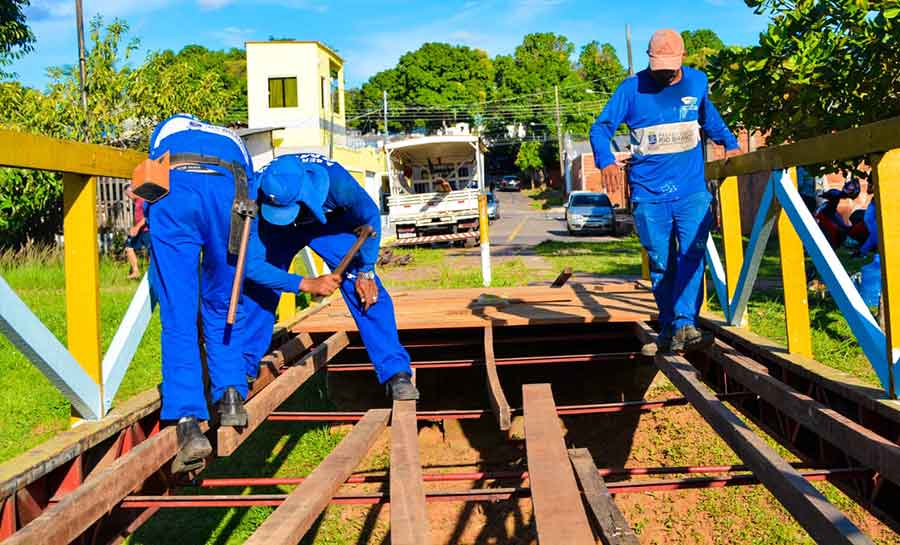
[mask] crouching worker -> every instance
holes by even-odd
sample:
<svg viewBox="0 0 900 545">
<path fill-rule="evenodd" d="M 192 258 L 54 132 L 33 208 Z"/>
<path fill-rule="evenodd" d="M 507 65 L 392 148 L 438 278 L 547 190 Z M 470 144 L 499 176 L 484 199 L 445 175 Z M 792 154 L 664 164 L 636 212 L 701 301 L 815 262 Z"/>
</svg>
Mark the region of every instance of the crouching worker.
<svg viewBox="0 0 900 545">
<path fill-rule="evenodd" d="M 208 401 L 216 406 L 220 426 L 244 426 L 248 422 L 243 400 L 247 394 L 245 345 L 225 322 L 235 273 L 236 253 L 229 245 L 233 206 L 240 200 L 249 203 L 247 182 L 252 176 L 251 159 L 240 138 L 230 130 L 201 122 L 183 113 L 166 120 L 157 127 L 151 138 L 149 155 L 152 160 L 170 153 L 169 193 L 148 205 L 148 221 L 153 225 L 150 268 L 151 288 L 159 304 L 162 329 L 161 341 L 162 359 L 162 420 L 177 421 L 178 453 L 171 469 L 176 472 L 198 468 L 212 451 L 210 443 L 201 432 L 199 421 L 209 420 Z M 246 278 L 278 292 L 296 292 L 305 288 L 302 278 L 267 264 L 256 231 L 258 221 L 252 221 L 245 267 Z M 205 389 L 198 326 L 198 316 L 202 335 L 210 388 L 208 399 Z M 238 306 L 238 321 L 245 310 Z M 337 280 L 332 280 L 331 292 L 337 287 Z"/>
<path fill-rule="evenodd" d="M 284 155 L 276 159 L 259 174 L 260 236 L 270 263 L 286 271 L 298 252 L 308 246 L 315 251 L 333 271 L 357 239 L 356 228 L 368 223 L 376 232 L 376 236 L 367 240 L 349 266 L 345 278 L 341 279 L 340 290 L 357 326 L 380 383 L 385 384 L 389 396 L 396 400 L 417 400 L 420 394 L 411 380 L 410 357 L 399 341 L 392 300 L 374 271 L 380 244 L 380 214 L 376 204 L 350 174 L 343 167 L 318 154 Z M 256 316 L 248 310 L 248 318 L 253 322 L 248 331 L 250 337 L 264 342 L 257 348 L 261 356 L 274 325 L 278 293 L 248 285 L 247 294 L 263 308 Z"/>
</svg>

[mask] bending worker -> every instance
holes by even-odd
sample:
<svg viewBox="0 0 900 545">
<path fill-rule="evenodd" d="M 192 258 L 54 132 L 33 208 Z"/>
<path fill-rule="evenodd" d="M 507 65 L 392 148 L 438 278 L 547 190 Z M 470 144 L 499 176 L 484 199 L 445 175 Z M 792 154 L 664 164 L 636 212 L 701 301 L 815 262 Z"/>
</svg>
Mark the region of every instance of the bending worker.
<svg viewBox="0 0 900 545">
<path fill-rule="evenodd" d="M 352 262 L 340 284 L 341 293 L 356 323 L 380 383 L 385 384 L 389 396 L 396 400 L 418 400 L 419 392 L 411 381 L 412 373 L 409 356 L 399 339 L 392 300 L 374 271 L 380 244 L 380 213 L 374 201 L 344 168 L 321 155 L 311 153 L 278 157 L 259 174 L 260 237 L 266 249 L 266 259 L 286 271 L 298 252 L 308 246 L 320 256 L 331 269 L 335 268 L 357 239 L 355 228 L 368 224 L 375 230 L 375 236 L 364 243 Z M 255 313 L 250 310 L 252 303 L 248 302 L 248 338 L 257 340 L 257 361 L 266 349 L 275 321 L 275 312 L 279 297 L 275 290 L 259 288 L 248 284 L 248 298 L 257 302 L 263 311 Z"/>
<path fill-rule="evenodd" d="M 643 352 L 652 356 L 658 349 L 680 353 L 706 347 L 713 341 L 711 336 L 702 334 L 695 326 L 702 295 L 703 258 L 712 218 L 710 210 L 711 196 L 706 187 L 700 129 L 716 142 L 725 146 L 727 158 L 740 152 L 737 141 L 708 97 L 708 79 L 703 72 L 683 66 L 684 46 L 681 36 L 673 30 L 660 30 L 653 34 L 648 51 L 650 67 L 622 82 L 591 128 L 590 135 L 596 166 L 607 174 L 613 174 L 619 167 L 610 148 L 610 140 L 623 122 L 630 130 L 632 149 L 628 177 L 631 190 L 635 228 L 642 244 L 649 256 L 652 286 L 659 312 L 660 331 L 656 345 L 645 345 Z"/>
<path fill-rule="evenodd" d="M 199 344 L 198 317 L 199 312 L 210 385 L 210 401 L 216 405 L 221 426 L 244 426 L 248 422 L 243 400 L 247 394 L 247 350 L 225 323 L 237 258 L 228 249 L 232 208 L 237 194 L 247 195 L 247 180 L 252 177 L 251 159 L 240 138 L 230 130 L 201 122 L 189 115 L 179 114 L 160 124 L 151 136 L 150 159 L 157 159 L 169 151 L 171 158 L 168 194 L 148 206 L 148 220 L 153 225 L 150 268 L 151 288 L 159 303 L 162 332 L 162 420 L 176 421 L 179 452 L 173 464 L 174 473 L 196 467 L 212 452 L 210 443 L 201 432 L 198 421 L 209 419 Z M 247 279 L 280 292 L 308 291 L 319 294 L 330 294 L 338 285 L 333 278 L 305 279 L 269 265 L 256 233 L 258 222 L 253 221 L 245 268 Z M 238 320 L 244 311 L 238 307 Z"/>
</svg>

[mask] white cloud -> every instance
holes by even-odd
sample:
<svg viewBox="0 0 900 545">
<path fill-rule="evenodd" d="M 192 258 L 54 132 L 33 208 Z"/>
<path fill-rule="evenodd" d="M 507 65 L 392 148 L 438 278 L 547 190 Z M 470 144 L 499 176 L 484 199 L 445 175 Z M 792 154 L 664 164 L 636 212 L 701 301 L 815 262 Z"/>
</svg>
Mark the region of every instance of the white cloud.
<svg viewBox="0 0 900 545">
<path fill-rule="evenodd" d="M 240 48 L 244 47 L 244 43 L 256 32 L 255 29 L 230 26 L 224 28 L 220 31 L 212 33 L 220 42 L 229 47 L 236 47 Z"/>
</svg>

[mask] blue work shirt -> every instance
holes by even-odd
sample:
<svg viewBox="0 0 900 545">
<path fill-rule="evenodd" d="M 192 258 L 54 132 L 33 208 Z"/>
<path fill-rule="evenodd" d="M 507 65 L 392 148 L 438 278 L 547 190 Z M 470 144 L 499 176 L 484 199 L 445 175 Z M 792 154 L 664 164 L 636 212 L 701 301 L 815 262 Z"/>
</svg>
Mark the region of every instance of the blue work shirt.
<svg viewBox="0 0 900 545">
<path fill-rule="evenodd" d="M 662 86 L 653 79 L 648 68 L 622 82 L 589 131 L 596 167 L 602 169 L 616 161 L 610 147 L 610 140 L 623 122 L 630 130 L 632 158 L 629 165 L 628 179 L 631 185 L 633 202 L 649 201 L 663 202 L 677 199 L 706 189 L 700 128 L 716 143 L 724 145 L 727 150 L 739 149 L 737 141 L 708 97 L 708 79 L 703 72 L 683 66 L 681 81 L 672 85 Z"/>
<path fill-rule="evenodd" d="M 351 267 L 350 272 L 368 272 L 374 270 L 379 253 L 381 234 L 381 217 L 378 207 L 372 198 L 352 175 L 341 165 L 320 154 L 312 153 L 303 153 L 290 156 L 303 163 L 315 163 L 325 168 L 329 178 L 329 186 L 323 209 L 326 219 L 330 214 L 341 213 L 345 223 L 357 226 L 368 224 L 374 229 L 376 236 L 368 239 L 361 247 L 358 259 Z M 286 160 L 282 156 L 277 160 Z"/>
</svg>

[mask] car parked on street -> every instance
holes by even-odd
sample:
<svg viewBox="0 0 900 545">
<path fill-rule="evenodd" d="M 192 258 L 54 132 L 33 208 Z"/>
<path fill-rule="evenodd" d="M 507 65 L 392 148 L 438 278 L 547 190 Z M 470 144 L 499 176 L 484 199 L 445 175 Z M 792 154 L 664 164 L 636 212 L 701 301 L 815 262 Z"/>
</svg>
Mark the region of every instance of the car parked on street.
<svg viewBox="0 0 900 545">
<path fill-rule="evenodd" d="M 502 191 L 520 191 L 522 184 L 519 176 L 515 175 L 505 175 L 500 180 L 498 189 Z"/>
<path fill-rule="evenodd" d="M 487 193 L 486 197 L 487 199 L 487 211 L 489 220 L 496 220 L 500 218 L 500 212 L 499 203 L 495 197 L 494 193 Z"/>
<path fill-rule="evenodd" d="M 607 194 L 599 192 L 575 191 L 570 193 L 569 198 L 565 205 L 565 217 L 568 234 L 573 235 L 590 231 L 611 234 L 616 234 L 615 210 Z"/>
</svg>

